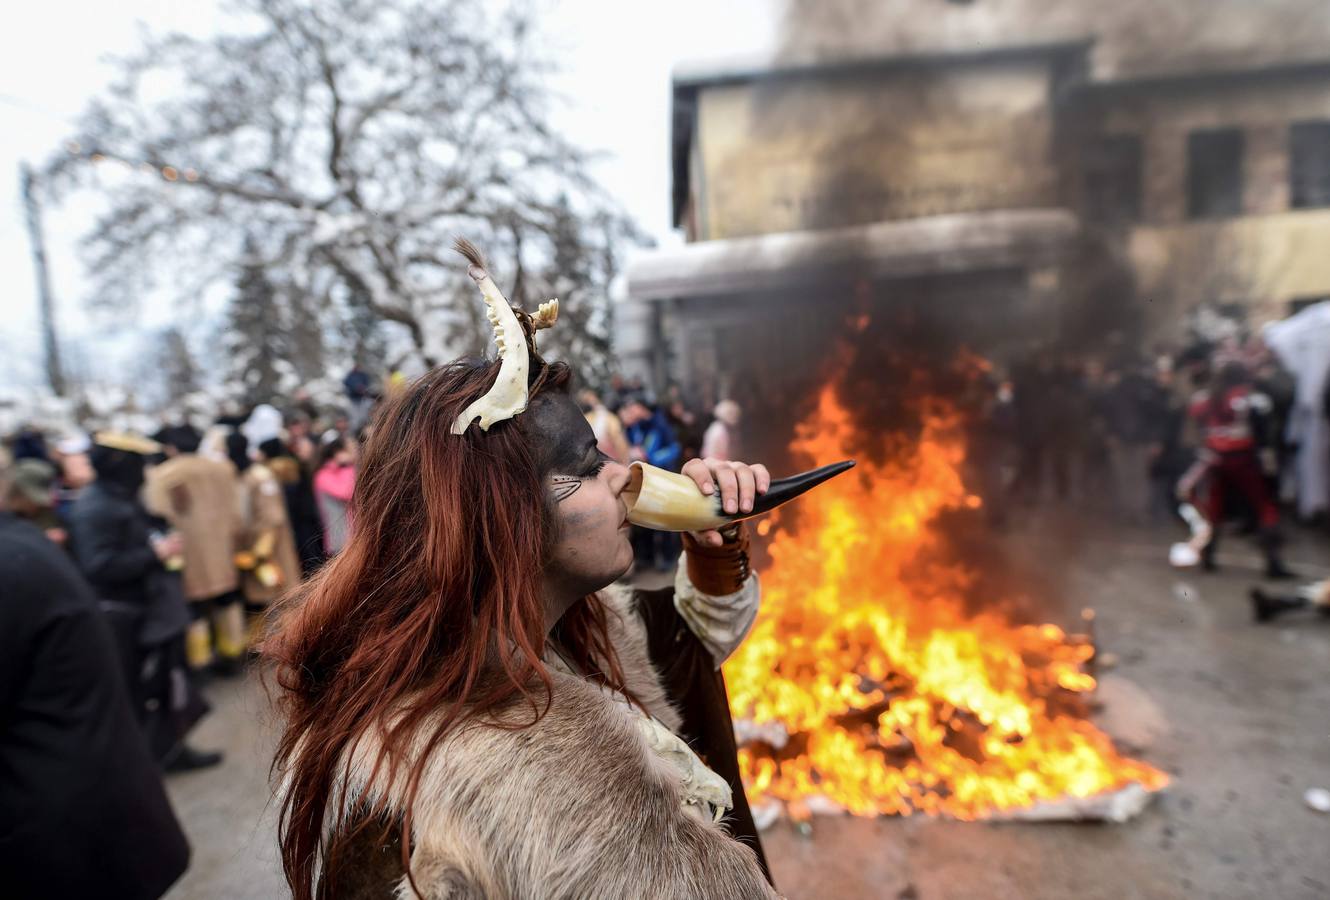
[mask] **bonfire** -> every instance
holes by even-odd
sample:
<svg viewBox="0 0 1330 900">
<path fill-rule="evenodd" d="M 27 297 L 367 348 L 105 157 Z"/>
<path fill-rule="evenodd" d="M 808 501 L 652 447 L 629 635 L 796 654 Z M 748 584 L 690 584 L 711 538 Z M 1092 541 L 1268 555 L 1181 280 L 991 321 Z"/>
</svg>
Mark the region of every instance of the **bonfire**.
<svg viewBox="0 0 1330 900">
<path fill-rule="evenodd" d="M 828 384 L 810 415 L 799 425 L 791 448 L 800 462 L 815 465 L 859 455 L 860 467 L 810 493 L 792 513 L 781 512 L 760 524 L 759 534 L 769 534 L 770 563 L 763 571 L 763 607 L 752 633 L 724 670 L 741 741 L 740 761 L 749 796 L 758 810 L 842 809 L 857 815 L 925 813 L 971 820 L 1132 789 L 1153 792 L 1168 783 L 1166 774 L 1117 752 L 1111 740 L 1088 720 L 1086 700 L 1097 684 L 1089 671 L 1094 645 L 1051 624 L 1017 624 L 997 596 L 977 614 L 965 598 L 983 587 L 978 574 L 949 555 L 937 523 L 941 514 L 983 505 L 964 483 L 965 436 L 959 412 L 945 401 L 928 401 L 919 409 L 920 431 L 880 462 L 863 459 L 851 417 Z"/>
</svg>

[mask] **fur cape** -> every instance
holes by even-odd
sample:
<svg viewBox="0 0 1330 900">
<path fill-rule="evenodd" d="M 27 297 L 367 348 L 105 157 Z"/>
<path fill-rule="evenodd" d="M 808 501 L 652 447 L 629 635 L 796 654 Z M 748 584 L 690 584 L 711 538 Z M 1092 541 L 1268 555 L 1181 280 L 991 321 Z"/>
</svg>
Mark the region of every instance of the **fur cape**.
<svg viewBox="0 0 1330 900">
<path fill-rule="evenodd" d="M 589 682 L 551 668 L 553 689 L 548 712 L 533 726 L 531 708 L 519 698 L 494 716 L 512 729 L 470 722 L 445 738 L 424 767 L 412 815 L 411 873 L 425 900 L 534 900 L 538 898 L 690 900 L 744 900 L 776 897 L 750 849 L 731 838 L 723 828 L 684 810 L 678 770 L 650 750 L 629 710 Z M 630 591 L 612 587 L 601 595 L 609 611 L 610 635 L 621 662 L 628 688 L 659 721 L 677 732 L 680 722 L 649 659 L 645 631 Z M 369 734 L 351 751 L 347 797 L 383 802 L 391 815 L 404 813 L 405 777 L 392 784 L 365 786 L 379 746 Z M 399 899 L 415 897 L 406 877 L 396 885 Z"/>
</svg>

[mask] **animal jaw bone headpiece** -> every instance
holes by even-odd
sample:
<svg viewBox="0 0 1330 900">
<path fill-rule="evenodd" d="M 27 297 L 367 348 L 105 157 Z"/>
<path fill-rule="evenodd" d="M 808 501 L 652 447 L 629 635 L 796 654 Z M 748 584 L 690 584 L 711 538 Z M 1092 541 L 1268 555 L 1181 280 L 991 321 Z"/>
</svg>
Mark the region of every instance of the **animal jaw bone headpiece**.
<svg viewBox="0 0 1330 900">
<path fill-rule="evenodd" d="M 663 470 L 638 461 L 632 464 L 629 484 L 622 490 L 630 523 L 664 531 L 691 531 L 712 529 L 771 511 L 854 466 L 854 461 L 848 460 L 773 482 L 748 513 L 727 513 L 722 509 L 720 494 L 704 495 L 689 476 Z M 458 240 L 455 248 L 471 262 L 468 273 L 480 288 L 500 353 L 500 365 L 496 380 L 487 393 L 466 407 L 453 424 L 452 434 L 463 434 L 477 418 L 482 430 L 523 413 L 528 408 L 531 361 L 543 368 L 545 364 L 535 349 L 535 331 L 554 325 L 558 314 L 558 300 L 542 303 L 534 317 L 510 306 L 487 271 L 479 251 L 466 240 Z M 537 372 L 536 385 L 542 380 Z"/>
<path fill-rule="evenodd" d="M 526 410 L 529 397 L 528 388 L 531 361 L 544 365 L 536 350 L 534 336 L 536 331 L 553 326 L 558 318 L 558 299 L 541 304 L 534 316 L 511 307 L 488 272 L 479 250 L 468 241 L 459 238 L 454 246 L 470 263 L 468 274 L 480 288 L 500 355 L 500 368 L 494 384 L 487 393 L 472 403 L 459 415 L 452 428 L 452 434 L 462 435 L 474 420 L 478 419 L 481 429 L 487 431 L 494 423 L 512 418 Z"/>
</svg>

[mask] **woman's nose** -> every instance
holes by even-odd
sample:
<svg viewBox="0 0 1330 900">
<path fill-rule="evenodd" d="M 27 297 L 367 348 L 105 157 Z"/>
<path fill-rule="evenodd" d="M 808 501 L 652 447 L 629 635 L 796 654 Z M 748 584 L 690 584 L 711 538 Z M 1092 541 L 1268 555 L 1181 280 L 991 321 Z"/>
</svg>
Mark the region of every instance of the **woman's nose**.
<svg viewBox="0 0 1330 900">
<path fill-rule="evenodd" d="M 613 492 L 616 496 L 621 493 L 628 485 L 631 479 L 631 473 L 629 467 L 616 461 L 607 462 L 607 469 L 609 469 L 609 482 Z"/>
</svg>

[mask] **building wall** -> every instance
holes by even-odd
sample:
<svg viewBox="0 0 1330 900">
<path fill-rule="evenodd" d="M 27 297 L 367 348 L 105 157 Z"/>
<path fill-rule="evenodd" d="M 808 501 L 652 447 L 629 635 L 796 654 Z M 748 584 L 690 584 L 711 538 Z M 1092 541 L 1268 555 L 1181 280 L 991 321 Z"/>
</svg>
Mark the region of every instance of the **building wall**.
<svg viewBox="0 0 1330 900">
<path fill-rule="evenodd" d="M 1187 310 L 1202 302 L 1245 305 L 1254 321 L 1287 316 L 1290 301 L 1330 294 L 1330 210 L 1291 210 L 1289 184 L 1289 125 L 1299 120 L 1330 120 L 1330 75 L 1306 74 L 1278 78 L 1267 76 L 1241 82 L 1230 78 L 1205 80 L 1174 87 L 1157 86 L 1116 95 L 1102 105 L 1099 121 L 1104 134 L 1139 134 L 1143 148 L 1143 222 L 1129 232 L 1128 253 L 1155 330 L 1167 333 Z M 1193 130 L 1239 128 L 1244 133 L 1243 216 L 1215 221 L 1189 221 L 1187 206 L 1187 139 Z"/>
<path fill-rule="evenodd" d="M 1129 239 L 1129 255 L 1136 273 L 1140 295 L 1147 300 L 1148 324 L 1155 333 L 1166 334 L 1176 331 L 1187 311 L 1204 302 L 1245 306 L 1253 325 L 1289 315 L 1291 301 L 1330 296 L 1330 209 L 1293 211 L 1217 222 L 1196 222 L 1134 228 Z"/>
<path fill-rule="evenodd" d="M 1245 212 L 1250 213 L 1280 212 L 1288 208 L 1288 129 L 1291 122 L 1307 119 L 1330 119 L 1330 77 L 1321 73 L 1281 77 L 1263 76 L 1244 81 L 1218 77 L 1175 86 L 1157 85 L 1115 92 L 1099 103 L 1098 120 L 1102 134 L 1139 134 L 1144 145 L 1144 217 L 1149 224 L 1166 224 L 1186 221 L 1187 138 L 1194 130 L 1241 128 L 1245 142 Z"/>
<path fill-rule="evenodd" d="M 948 67 L 882 69 L 846 75 L 812 75 L 704 88 L 700 93 L 692 180 L 696 238 L 704 240 L 846 225 L 944 213 L 1055 205 L 1056 179 L 1051 160 L 1050 61 L 1036 60 L 969 62 Z"/>
</svg>

